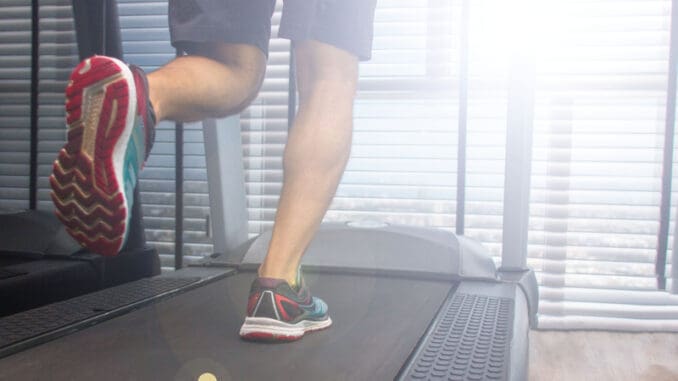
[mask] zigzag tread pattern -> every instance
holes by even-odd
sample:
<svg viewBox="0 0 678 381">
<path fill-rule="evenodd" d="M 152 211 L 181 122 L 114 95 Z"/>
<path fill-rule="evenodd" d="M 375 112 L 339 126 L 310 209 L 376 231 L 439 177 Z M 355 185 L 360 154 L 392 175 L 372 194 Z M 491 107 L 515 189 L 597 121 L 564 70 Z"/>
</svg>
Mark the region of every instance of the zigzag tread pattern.
<svg viewBox="0 0 678 381">
<path fill-rule="evenodd" d="M 93 251 L 103 255 L 116 255 L 122 247 L 127 221 L 127 210 L 124 198 L 123 180 L 115 177 L 113 158 L 113 149 L 125 126 L 128 103 L 129 87 L 120 74 L 120 68 L 107 58 L 94 57 L 84 61 L 73 70 L 66 92 L 66 120 L 68 125 L 67 142 L 58 155 L 49 180 L 52 188 L 51 196 L 56 208 L 56 214 L 71 235 L 82 245 Z M 98 100 L 102 103 L 93 105 Z"/>
</svg>

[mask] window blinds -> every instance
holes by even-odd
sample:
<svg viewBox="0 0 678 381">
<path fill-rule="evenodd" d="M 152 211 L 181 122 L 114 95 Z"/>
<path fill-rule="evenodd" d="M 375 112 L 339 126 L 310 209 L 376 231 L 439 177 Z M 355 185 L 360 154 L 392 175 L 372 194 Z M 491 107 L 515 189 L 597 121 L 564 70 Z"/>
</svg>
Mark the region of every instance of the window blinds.
<svg viewBox="0 0 678 381">
<path fill-rule="evenodd" d="M 2 3 L 0 10 L 0 58 L 0 88 L 2 93 L 0 97 L 0 209 L 21 209 L 28 208 L 30 145 L 30 105 L 31 73 L 31 4 L 20 0 L 9 0 Z"/>
<path fill-rule="evenodd" d="M 241 122 L 245 186 L 249 219 L 248 230 L 251 237 L 272 227 L 276 207 L 282 179 L 282 154 L 287 137 L 288 119 L 288 96 L 290 49 L 290 41 L 277 38 L 283 3 L 277 2 L 273 17 L 267 69 L 263 85 L 257 98 L 240 116 Z"/>
<path fill-rule="evenodd" d="M 661 167 L 666 99 L 671 1 L 551 1 L 540 10 L 541 25 L 537 56 L 537 82 L 530 232 L 530 264 L 537 270 L 541 286 L 540 328 L 585 328 L 647 330 L 661 329 L 678 330 L 678 298 L 656 290 L 654 263 L 656 253 L 661 185 Z"/>
<path fill-rule="evenodd" d="M 658 226 L 671 0 L 536 1 L 533 15 L 537 24 L 535 116 L 528 262 L 537 272 L 541 287 L 540 328 L 548 329 L 678 330 L 678 297 L 656 290 L 654 263 Z M 513 44 L 507 29 L 520 23 L 510 1 L 488 0 L 380 0 L 376 14 L 373 61 L 363 63 L 355 109 L 355 135 L 351 159 L 326 221 L 376 220 L 454 230 L 456 207 L 460 48 L 462 5 L 468 6 L 468 121 L 465 234 L 482 242 L 499 259 L 501 243 L 503 196 L 509 58 Z M 273 36 L 266 79 L 258 99 L 240 116 L 251 236 L 271 228 L 282 180 L 281 156 L 286 139 L 289 42 L 276 38 L 281 6 L 280 1 L 273 17 Z M 30 6 L 10 0 L 0 5 L 0 111 L 0 207 L 27 207 L 30 65 Z M 69 0 L 41 1 L 39 207 L 50 208 L 47 180 L 54 154 L 64 141 L 62 92 L 76 56 Z M 171 267 L 174 243 L 174 125 L 169 123 L 159 126 L 156 145 L 140 182 L 148 242 L 159 248 L 166 268 Z M 118 0 L 125 58 L 149 71 L 172 59 L 164 1 Z M 209 209 L 201 125 L 185 126 L 185 250 L 189 260 L 210 253 Z M 674 229 L 678 191 L 672 198 L 672 234 Z"/>
<path fill-rule="evenodd" d="M 378 220 L 396 224 L 418 225 L 453 230 L 455 225 L 457 170 L 458 79 L 459 29 L 459 4 L 445 1 L 379 1 L 375 16 L 375 33 L 372 60 L 361 64 L 359 90 L 355 104 L 354 135 L 352 153 L 344 176 L 326 219 L 330 221 L 365 220 Z"/>
<path fill-rule="evenodd" d="M 52 170 L 52 166 L 58 152 L 66 141 L 66 130 L 64 112 L 64 92 L 70 73 L 78 62 L 78 53 L 73 26 L 73 19 L 70 1 L 60 0 L 48 0 L 40 2 L 39 12 L 40 18 L 40 29 L 38 107 L 38 130 L 37 209 L 53 210 L 54 207 L 49 194 L 51 189 L 48 180 Z"/>
</svg>

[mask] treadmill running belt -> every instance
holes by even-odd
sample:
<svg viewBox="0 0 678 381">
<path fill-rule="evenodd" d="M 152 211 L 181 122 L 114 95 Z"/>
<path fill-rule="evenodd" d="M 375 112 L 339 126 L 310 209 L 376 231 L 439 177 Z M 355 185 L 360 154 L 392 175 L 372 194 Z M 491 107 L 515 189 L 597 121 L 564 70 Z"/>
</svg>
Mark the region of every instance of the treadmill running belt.
<svg viewBox="0 0 678 381">
<path fill-rule="evenodd" d="M 329 329 L 309 334 L 300 341 L 287 344 L 264 344 L 241 341 L 237 333 L 244 318 L 246 300 L 254 273 L 241 273 L 195 289 L 37 347 L 0 359 L 0 379 L 40 379 L 46 377 L 52 380 L 85 379 L 108 380 L 196 380 L 204 373 L 212 373 L 219 381 L 242 380 L 387 380 L 395 377 L 431 323 L 455 283 L 449 282 L 331 274 L 306 274 L 305 278 L 312 292 L 328 303 L 334 324 Z"/>
</svg>

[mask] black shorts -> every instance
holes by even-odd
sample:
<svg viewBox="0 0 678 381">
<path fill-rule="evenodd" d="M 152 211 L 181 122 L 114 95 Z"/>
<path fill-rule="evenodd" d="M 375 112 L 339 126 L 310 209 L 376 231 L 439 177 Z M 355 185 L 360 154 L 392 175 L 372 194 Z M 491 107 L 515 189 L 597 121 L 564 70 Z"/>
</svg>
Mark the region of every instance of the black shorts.
<svg viewBox="0 0 678 381">
<path fill-rule="evenodd" d="M 258 46 L 267 56 L 271 29 L 271 19 L 275 6 L 275 0 L 169 0 L 169 22 L 172 45 L 176 48 L 183 50 L 193 42 L 213 42 L 242 43 Z M 283 12 L 278 35 L 282 38 L 298 41 L 311 39 L 332 45 L 356 55 L 360 60 L 367 60 L 371 57 L 374 11 L 377 0 L 283 0 Z"/>
</svg>

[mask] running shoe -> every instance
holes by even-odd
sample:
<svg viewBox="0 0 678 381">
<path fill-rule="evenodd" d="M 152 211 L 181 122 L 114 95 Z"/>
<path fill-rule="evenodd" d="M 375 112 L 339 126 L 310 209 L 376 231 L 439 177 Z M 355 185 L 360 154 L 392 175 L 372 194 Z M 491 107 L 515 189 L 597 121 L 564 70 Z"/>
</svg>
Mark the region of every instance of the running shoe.
<svg viewBox="0 0 678 381">
<path fill-rule="evenodd" d="M 56 213 L 70 235 L 83 246 L 92 251 L 107 256 L 117 255 L 125 243 L 129 230 L 134 191 L 139 173 L 150 151 L 154 138 L 155 118 L 148 96 L 148 86 L 145 75 L 140 68 L 127 65 L 112 57 L 94 56 L 81 62 L 72 73 L 66 91 L 66 104 L 67 142 L 58 154 L 49 180 L 52 189 L 51 196 L 56 208 Z"/>
<path fill-rule="evenodd" d="M 321 330 L 330 326 L 332 321 L 328 314 L 327 304 L 322 300 L 311 295 L 300 274 L 298 279 L 298 291 L 294 290 L 285 280 L 266 278 L 256 278 L 252 284 L 247 309 L 247 316 L 240 330 L 240 335 L 243 339 L 258 341 L 271 341 L 286 342 L 301 339 L 306 332 Z"/>
</svg>

